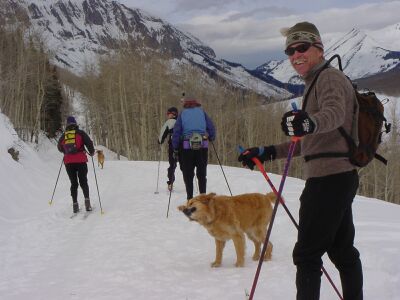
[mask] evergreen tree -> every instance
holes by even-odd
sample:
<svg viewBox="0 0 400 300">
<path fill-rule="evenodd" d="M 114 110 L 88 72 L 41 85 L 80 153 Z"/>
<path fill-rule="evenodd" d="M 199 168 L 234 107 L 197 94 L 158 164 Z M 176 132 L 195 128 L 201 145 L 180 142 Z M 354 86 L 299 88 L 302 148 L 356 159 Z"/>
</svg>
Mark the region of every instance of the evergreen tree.
<svg viewBox="0 0 400 300">
<path fill-rule="evenodd" d="M 41 123 L 43 127 L 41 129 L 45 131 L 49 138 L 53 138 L 56 136 L 58 131 L 61 130 L 62 124 L 61 108 L 63 103 L 63 99 L 61 85 L 58 77 L 57 70 L 55 66 L 51 66 L 49 62 L 47 64 L 48 76 L 47 81 L 45 87 L 44 100 L 41 109 L 41 114 L 42 118 Z"/>
</svg>

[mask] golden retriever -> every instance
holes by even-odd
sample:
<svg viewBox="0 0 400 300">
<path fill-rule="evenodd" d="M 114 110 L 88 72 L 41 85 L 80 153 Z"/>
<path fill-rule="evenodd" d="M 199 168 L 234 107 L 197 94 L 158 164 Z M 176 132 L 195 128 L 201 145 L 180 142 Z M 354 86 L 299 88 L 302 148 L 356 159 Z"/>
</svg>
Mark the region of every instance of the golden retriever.
<svg viewBox="0 0 400 300">
<path fill-rule="evenodd" d="M 265 239 L 267 227 L 270 221 L 276 196 L 272 193 L 265 195 L 257 193 L 253 193 L 231 196 L 216 195 L 214 192 L 209 194 L 201 194 L 189 200 L 186 205 L 179 206 L 178 210 L 182 211 L 191 221 L 195 221 L 204 226 L 211 236 L 215 237 L 216 251 L 215 261 L 210 265 L 213 267 L 220 267 L 222 262 L 223 251 L 226 241 L 233 240 L 237 258 L 235 267 L 244 267 L 245 243 L 245 234 L 254 244 L 255 250 L 252 258 L 257 261 L 260 257 L 260 249 Z M 264 260 L 271 260 L 273 244 L 269 242 L 265 253 Z"/>
<path fill-rule="evenodd" d="M 103 169 L 105 158 L 104 154 L 102 150 L 96 150 L 97 154 L 98 166 L 101 166 L 101 169 Z"/>
</svg>

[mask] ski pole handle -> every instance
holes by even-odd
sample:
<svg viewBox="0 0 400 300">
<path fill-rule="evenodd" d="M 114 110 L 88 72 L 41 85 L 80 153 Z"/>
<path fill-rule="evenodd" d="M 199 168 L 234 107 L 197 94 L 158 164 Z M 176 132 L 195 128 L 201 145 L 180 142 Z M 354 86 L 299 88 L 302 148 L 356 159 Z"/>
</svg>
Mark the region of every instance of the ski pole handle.
<svg viewBox="0 0 400 300">
<path fill-rule="evenodd" d="M 291 105 L 293 109 L 294 113 L 297 113 L 298 112 L 298 108 L 297 107 L 296 102 L 292 102 Z M 300 140 L 302 138 L 294 136 L 292 138 L 291 136 L 291 141 L 296 142 Z"/>
<path fill-rule="evenodd" d="M 265 170 L 262 163 L 255 157 L 254 156 L 251 160 L 254 162 L 259 169 L 260 171 L 264 171 L 265 173 Z M 246 150 L 240 145 L 238 145 L 238 150 L 240 154 L 247 154 L 243 152 Z"/>
<path fill-rule="evenodd" d="M 237 146 L 238 150 L 238 151 L 240 154 L 244 152 L 245 149 L 240 145 Z"/>
<path fill-rule="evenodd" d="M 271 180 L 267 174 L 263 165 L 260 161 L 260 160 L 255 157 L 253 157 L 252 160 L 256 165 L 270 186 L 272 190 L 275 195 L 278 195 L 278 192 L 275 187 Z M 242 146 L 238 145 L 238 149 L 239 153 L 243 153 L 245 150 Z M 280 197 L 280 201 L 284 206 L 285 202 L 283 198 L 283 197 Z"/>
</svg>

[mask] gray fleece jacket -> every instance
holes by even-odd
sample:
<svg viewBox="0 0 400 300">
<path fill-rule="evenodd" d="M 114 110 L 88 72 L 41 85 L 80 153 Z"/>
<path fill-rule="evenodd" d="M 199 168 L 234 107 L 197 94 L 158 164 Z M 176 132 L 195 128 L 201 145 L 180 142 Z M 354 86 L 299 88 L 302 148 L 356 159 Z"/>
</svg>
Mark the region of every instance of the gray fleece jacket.
<svg viewBox="0 0 400 300">
<path fill-rule="evenodd" d="M 354 139 L 358 144 L 357 127 L 358 106 L 354 90 L 351 83 L 341 71 L 329 66 L 328 68 L 322 71 L 309 94 L 305 111 L 307 112 L 316 125 L 315 131 L 311 134 L 305 136 L 297 144 L 294 156 L 304 156 L 321 153 L 329 152 L 348 153 L 348 146 L 346 141 L 337 129 L 342 126 Z M 356 168 L 346 157 L 335 158 L 331 157 L 328 158 L 317 158 L 304 163 L 304 174 L 306 179 L 313 177 L 320 177 L 344 172 L 352 170 Z M 314 67 L 305 78 L 305 95 L 318 71 L 322 68 L 326 61 Z M 277 153 L 276 158 L 287 158 L 290 141 L 279 145 L 274 145 Z"/>
</svg>

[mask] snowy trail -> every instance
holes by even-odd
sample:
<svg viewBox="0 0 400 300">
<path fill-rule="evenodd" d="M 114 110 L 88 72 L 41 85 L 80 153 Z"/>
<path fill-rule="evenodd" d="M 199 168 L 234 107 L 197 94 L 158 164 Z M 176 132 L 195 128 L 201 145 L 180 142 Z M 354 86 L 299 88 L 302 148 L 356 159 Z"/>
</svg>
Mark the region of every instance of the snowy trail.
<svg viewBox="0 0 400 300">
<path fill-rule="evenodd" d="M 83 221 L 83 212 L 71 220 L 72 208 L 69 192 L 69 182 L 63 167 L 52 206 L 48 205 L 59 164 L 57 155 L 45 170 L 30 176 L 33 182 L 27 185 L 36 204 L 23 214 L 2 214 L 0 224 L 0 298 L 8 300 L 43 299 L 84 299 L 203 300 L 214 299 L 245 300 L 245 292 L 250 290 L 257 264 L 251 260 L 252 243 L 247 242 L 245 268 L 234 268 L 235 252 L 231 242 L 226 245 L 222 267 L 214 270 L 210 265 L 214 258 L 214 242 L 205 229 L 194 222 L 190 222 L 175 208 L 186 201 L 181 172 L 177 170 L 177 179 L 167 220 L 168 193 L 166 187 L 166 162 L 162 162 L 160 168 L 159 194 L 155 194 L 158 162 L 107 161 L 103 170 L 96 167 L 96 171 L 104 214 L 101 216 L 91 160 L 88 174 L 92 204 L 96 209 Z M 354 206 L 357 231 L 357 245 L 362 255 L 365 277 L 365 299 L 399 299 L 400 274 L 398 252 L 400 241 L 400 206 L 358 196 Z M 296 230 L 282 208 L 279 208 L 271 239 L 274 245 L 273 259 L 263 265 L 254 299 L 295 299 L 294 277 L 295 269 L 292 263 L 291 252 L 296 239 Z M 270 191 L 261 174 L 240 168 L 224 168 L 233 194 Z M 297 219 L 298 198 L 304 185 L 304 181 L 288 178 L 284 194 L 287 206 Z M 208 190 L 222 194 L 230 194 L 219 166 L 209 165 L 208 170 Z M 338 298 L 326 279 L 322 277 L 321 299 L 333 300 Z M 325 267 L 335 282 L 340 287 L 338 275 L 330 262 L 325 259 Z M 281 176 L 271 175 L 273 181 L 277 186 Z M 79 190 L 80 204 L 83 209 L 82 194 Z M 38 192 L 32 186 L 40 187 Z"/>
</svg>

